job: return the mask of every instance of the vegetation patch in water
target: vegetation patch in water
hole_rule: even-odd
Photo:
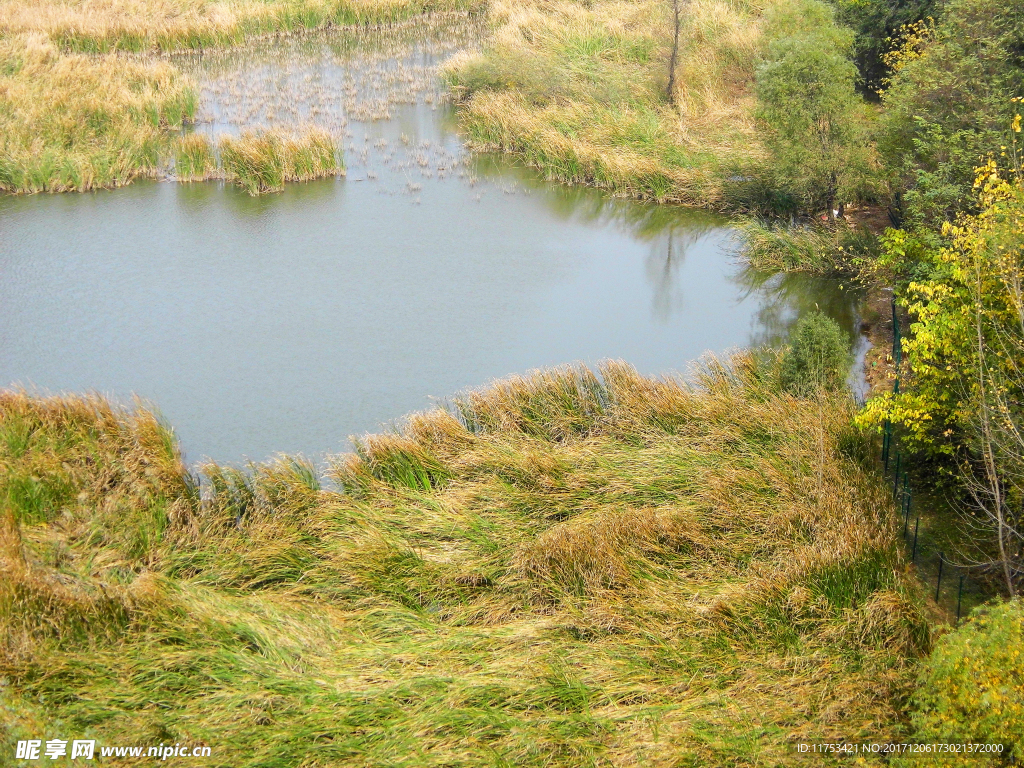
[[[304,181],[336,175],[342,169],[337,158],[337,151],[333,138],[324,131],[313,129],[299,135],[272,131],[248,132],[239,137],[222,136],[218,144],[223,171],[226,177],[241,187],[252,196],[281,190],[286,182]]]

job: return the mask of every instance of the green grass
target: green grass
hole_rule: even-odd
[[[743,255],[755,269],[765,272],[801,272],[829,276],[853,276],[858,274],[879,255],[878,238],[869,232],[859,229],[853,229],[843,222],[830,225],[809,223],[802,225],[788,226],[781,222],[767,222],[757,217],[738,220],[735,225],[742,242]]]
[[[205,466],[201,485],[182,466],[170,434],[146,410],[121,411],[95,399],[34,399],[20,394],[0,394],[0,566],[0,710],[3,741],[73,734],[109,744],[208,743],[216,766],[347,765],[798,765],[790,742],[799,738],[902,738],[901,709],[916,662],[931,644],[926,613],[898,544],[894,509],[872,471],[853,459],[850,403],[843,397],[803,400],[776,393],[777,362],[740,357],[729,366],[708,362],[696,388],[641,377],[623,364],[560,369],[507,380],[457,399],[447,410],[411,416],[400,432],[360,438],[356,452],[333,460],[326,485],[308,463],[290,458],[243,469]],[[44,504],[23,491],[28,480],[50,490]]]

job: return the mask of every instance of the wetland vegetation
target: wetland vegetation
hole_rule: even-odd
[[[100,0],[96,2],[0,0],[0,191],[16,193],[88,191],[148,178],[229,181],[255,197],[297,181],[362,184],[413,209],[446,177],[459,178],[460,211],[490,193],[518,201],[533,191],[469,158],[459,143],[423,130],[425,110],[457,126],[471,149],[507,153],[549,180],[593,186],[655,205],[595,203],[595,220],[627,219],[631,238],[649,244],[654,319],[663,324],[680,303],[674,277],[690,246],[715,226],[666,223],[665,203],[760,215],[736,226],[754,268],[728,278],[754,292],[783,294],[807,275],[828,276],[833,288],[891,286],[912,323],[899,393],[881,383],[861,411],[843,390],[850,338],[819,309],[813,290],[760,306],[756,331],[774,347],[703,360],[690,380],[644,377],[624,363],[551,368],[468,391],[381,434],[363,436],[322,467],[292,455],[246,466],[186,466],[175,434],[145,405],[125,410],[100,396],[0,394],[0,727],[3,742],[74,734],[108,743],[206,742],[217,765],[798,765],[794,741],[1000,741],[1014,760],[1024,748],[1024,657],[1012,652],[1024,629],[1019,598],[981,608],[960,628],[924,593],[897,535],[898,515],[877,471],[877,428],[894,424],[920,483],[933,484],[957,506],[958,552],[997,591],[1016,598],[1024,568],[1022,457],[1024,208],[1019,154],[1024,38],[1023,6],[990,0],[823,2],[816,0],[604,0],[507,3],[503,0]],[[258,222],[250,272],[267,280],[277,209],[232,206]],[[419,263],[403,256],[382,296],[406,273],[421,285],[448,262]],[[304,301],[326,284],[329,265],[315,259],[301,266]],[[311,212],[300,234],[331,229],[314,197],[278,199]],[[322,346],[297,346],[282,369],[320,363]],[[398,229],[381,203],[358,210],[390,237]],[[285,41],[285,67],[265,66],[253,52]],[[400,295],[382,327],[417,306],[416,331],[429,311]],[[330,28],[366,28],[359,58]],[[853,291],[825,309],[856,327]],[[42,243],[39,225],[21,214],[11,227]],[[450,309],[468,297],[440,291],[431,300]],[[401,340],[430,357],[429,333]],[[508,203],[506,217],[529,229],[534,221]],[[565,204],[565,219],[587,219],[580,205]],[[326,241],[299,238],[315,256]]]
[[[841,393],[804,400],[778,392],[779,361],[742,355],[728,362],[706,361],[694,385],[641,377],[625,364],[609,363],[599,373],[570,367],[510,379],[454,400],[450,408],[413,416],[396,432],[365,437],[321,478],[313,466],[290,458],[245,471],[209,464],[198,478],[183,468],[173,436],[143,409],[129,413],[90,398],[38,399],[4,394],[0,423],[4,502],[0,626],[5,736],[15,740],[62,727],[108,742],[205,742],[219,765],[674,765],[801,764],[791,739],[903,739],[901,711],[919,660],[932,644],[929,608],[897,544],[890,501],[878,480],[873,447],[852,426],[853,402]]]

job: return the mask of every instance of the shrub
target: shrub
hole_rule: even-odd
[[[912,722],[919,740],[928,741],[1002,743],[1019,760],[1024,749],[1024,602],[1015,600],[1001,604],[977,609],[969,621],[957,630],[940,638],[924,664],[913,700]]]
[[[838,390],[844,386],[849,365],[850,340],[837,323],[822,313],[817,311],[807,315],[798,322],[793,334],[792,346],[783,358],[781,376],[783,387],[794,394],[807,395],[819,390]]]

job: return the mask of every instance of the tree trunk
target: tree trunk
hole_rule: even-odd
[[[667,88],[667,96],[669,103],[675,106],[676,102],[675,86],[676,80],[676,71],[678,59],[678,55],[681,19],[680,18],[680,0],[672,0],[673,10],[674,32],[673,43],[669,66],[669,76]]]
[[[980,266],[975,263],[975,329],[976,333],[978,377],[982,455],[991,508],[989,514],[995,524],[999,551],[1008,593],[1012,599],[1016,594],[1010,555],[1007,544],[1012,540],[1006,515],[1004,495],[995,453],[996,447],[988,394],[985,352],[986,348],[982,326],[983,309],[982,304]]]

